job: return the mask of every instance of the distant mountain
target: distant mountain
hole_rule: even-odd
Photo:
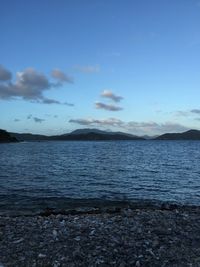
[[[200,131],[198,130],[191,130],[181,133],[167,133],[157,137],[157,138],[154,139],[157,140],[200,140]]]
[[[131,134],[118,131],[116,132],[109,131],[105,131],[93,128],[87,128],[83,129],[78,129],[71,132],[70,135],[75,135],[86,134],[93,133],[97,134],[110,135],[121,135],[133,138],[133,137],[137,139],[137,138],[141,138],[139,137]],[[70,134],[66,134],[64,135],[68,135]],[[142,139],[144,139],[143,137]]]
[[[153,136],[145,135],[144,136],[140,136],[143,138],[147,140],[152,140],[157,138],[159,136],[157,135]]]
[[[85,129],[78,129],[68,134],[64,134],[59,136],[52,136],[51,135],[50,140],[78,140],[82,141],[103,140],[144,140],[144,139],[130,134],[119,132],[114,132],[104,131],[97,129],[93,129],[87,128]]]
[[[14,137],[11,136],[7,131],[0,129],[0,143],[7,143],[14,142],[18,142],[18,140]]]
[[[22,133],[24,134],[15,133],[11,133],[12,136],[17,138],[20,141],[51,141],[55,140],[72,141],[80,140],[79,141],[106,140],[143,140],[145,139],[134,135],[133,135],[121,132],[112,132],[104,131],[96,129],[78,129],[74,131],[73,132],[61,135],[49,136],[41,135],[37,135],[26,133],[28,134]]]
[[[191,130],[181,133],[168,133],[158,136],[151,137],[146,135],[141,137],[136,136],[131,134],[120,132],[103,131],[98,129],[87,128],[85,129],[78,129],[69,133],[58,135],[50,136],[25,133],[19,134],[21,133],[10,133],[10,137],[7,139],[12,138],[9,140],[30,141],[51,141],[55,140],[72,141],[80,140],[78,141],[107,140],[162,140],[200,140],[200,131],[196,130]],[[1,136],[5,136],[6,131],[0,130],[1,131],[3,131],[3,135],[1,132],[0,140],[1,143],[3,139]]]
[[[111,132],[101,130],[94,128],[85,128],[83,129],[77,129],[71,132],[70,134],[72,135],[87,134],[93,132],[93,133],[102,134],[106,134]],[[68,134],[70,133],[66,134],[64,135],[70,135]]]

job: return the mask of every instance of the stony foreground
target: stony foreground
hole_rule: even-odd
[[[52,266],[56,267],[61,266],[71,267],[82,266],[117,266],[121,267],[128,266],[162,267],[167,266],[169,267],[200,266],[200,213],[198,209],[185,209],[123,209],[115,213],[84,214],[74,215],[60,215],[20,217],[0,217],[0,266],[8,266],[19,267],[28,266]]]

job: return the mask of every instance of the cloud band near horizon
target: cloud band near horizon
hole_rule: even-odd
[[[83,126],[89,126],[96,127],[96,126],[105,128],[109,127],[114,128],[119,128],[124,131],[129,133],[142,135],[147,134],[162,134],[168,132],[182,132],[188,130],[189,130],[189,128],[185,126],[178,123],[168,122],[163,123],[149,122],[142,122],[132,121],[126,122],[116,118],[101,119],[85,118],[87,119],[82,118],[79,119],[71,119],[70,118],[69,123],[74,123]]]

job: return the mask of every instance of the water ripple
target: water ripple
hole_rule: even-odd
[[[186,141],[180,142],[161,141],[156,142],[152,141],[139,142],[130,141],[132,142],[57,142],[23,143],[8,145],[4,144],[0,146],[0,196],[4,196],[4,202],[14,203],[23,197],[46,199],[55,197],[81,199],[122,199],[156,199],[160,201],[174,201],[199,205],[200,195],[200,142],[196,141]]]

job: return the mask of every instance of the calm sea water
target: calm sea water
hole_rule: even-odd
[[[160,141],[84,142],[58,142],[32,142],[0,145],[0,212],[10,211],[31,210],[59,205],[61,206],[65,203],[80,203],[86,200],[92,201],[97,200],[149,200],[168,201],[199,205],[200,203],[200,142],[196,141]]]

